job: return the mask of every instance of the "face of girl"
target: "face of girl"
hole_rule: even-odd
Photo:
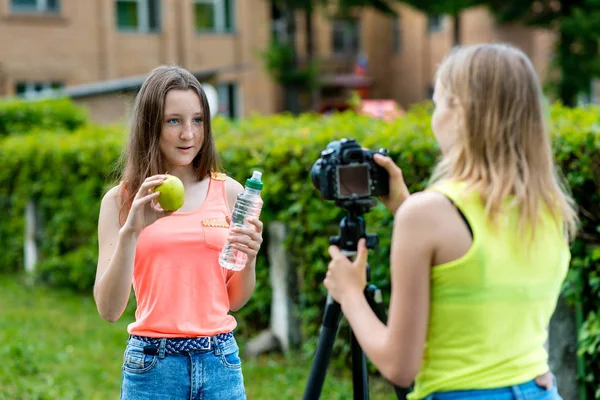
[[[159,144],[161,152],[168,166],[173,169],[185,166],[190,165],[200,150],[202,146],[204,138],[204,116],[199,96],[192,90],[170,90],[165,97],[164,110],[164,120],[163,118]]]
[[[433,100],[435,106],[435,110],[433,114],[431,123],[434,134],[443,153],[447,153],[452,146],[456,139],[460,112],[460,107],[451,101],[452,98],[437,79],[435,86]]]

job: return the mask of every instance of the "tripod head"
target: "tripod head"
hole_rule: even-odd
[[[366,238],[367,249],[375,249],[379,243],[379,239],[377,234],[367,234],[365,223],[363,216],[366,213],[377,204],[377,200],[373,198],[368,198],[364,199],[349,199],[337,200],[335,205],[347,211],[348,215],[341,220],[340,225],[340,236],[334,236],[329,238],[330,244],[338,246],[346,255],[351,256],[356,253],[360,238]]]

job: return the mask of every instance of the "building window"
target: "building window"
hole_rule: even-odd
[[[141,33],[160,32],[160,0],[117,0],[115,4],[116,10],[116,15],[117,27],[119,31],[128,32],[137,32]]]
[[[427,25],[428,32],[438,32],[442,30],[443,26],[443,16],[441,15],[429,15],[428,18]]]
[[[282,10],[280,6],[277,2],[271,2],[271,32],[273,41],[279,43],[286,43],[287,37],[287,32],[286,28],[287,26],[286,19],[284,18]]]
[[[240,117],[241,112],[240,108],[240,104],[239,89],[237,84],[233,83],[221,83],[217,85],[218,100],[219,106],[218,114],[228,118],[234,119]]]
[[[600,80],[595,79],[590,81],[590,87],[589,91],[584,91],[579,93],[577,97],[577,105],[584,107],[593,104],[598,104],[598,95],[600,91]]]
[[[403,36],[402,27],[402,23],[401,16],[399,15],[393,19],[392,30],[392,51],[395,53],[400,53],[402,50],[402,34]]]
[[[11,0],[11,11],[17,13],[21,12],[28,13],[58,13],[60,10],[60,0]]]
[[[434,91],[434,87],[433,85],[429,85],[426,89],[426,95],[427,99],[431,100],[433,99]]]
[[[201,33],[219,33],[232,32],[235,30],[234,11],[234,0],[194,0],[195,30]]]
[[[332,50],[334,54],[353,55],[359,54],[360,49],[360,32],[358,19],[347,19],[343,20],[336,20],[332,21]]]
[[[49,96],[58,91],[64,87],[63,83],[59,82],[47,82],[25,81],[18,81],[15,86],[15,91],[16,95],[27,99],[31,99],[39,97]]]

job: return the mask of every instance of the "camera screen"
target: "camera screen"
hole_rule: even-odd
[[[338,181],[339,183],[338,189],[339,193],[338,192],[339,197],[349,197],[353,195],[362,196],[370,196],[369,173],[368,165],[349,165],[347,166],[337,166]]]

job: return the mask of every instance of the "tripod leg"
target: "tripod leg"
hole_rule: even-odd
[[[352,371],[354,400],[369,400],[368,380],[367,359],[352,331],[351,332],[351,342],[352,364]]]
[[[380,320],[385,324],[387,320],[387,317],[383,302],[383,299],[381,291],[378,287],[372,284],[368,284],[364,291],[365,296],[371,308]]]
[[[320,398],[321,393],[325,377],[327,367],[329,363],[340,320],[342,315],[341,310],[341,306],[328,294],[323,320],[322,327],[314,359],[313,360],[308,382],[304,393],[303,400],[315,400]]]

